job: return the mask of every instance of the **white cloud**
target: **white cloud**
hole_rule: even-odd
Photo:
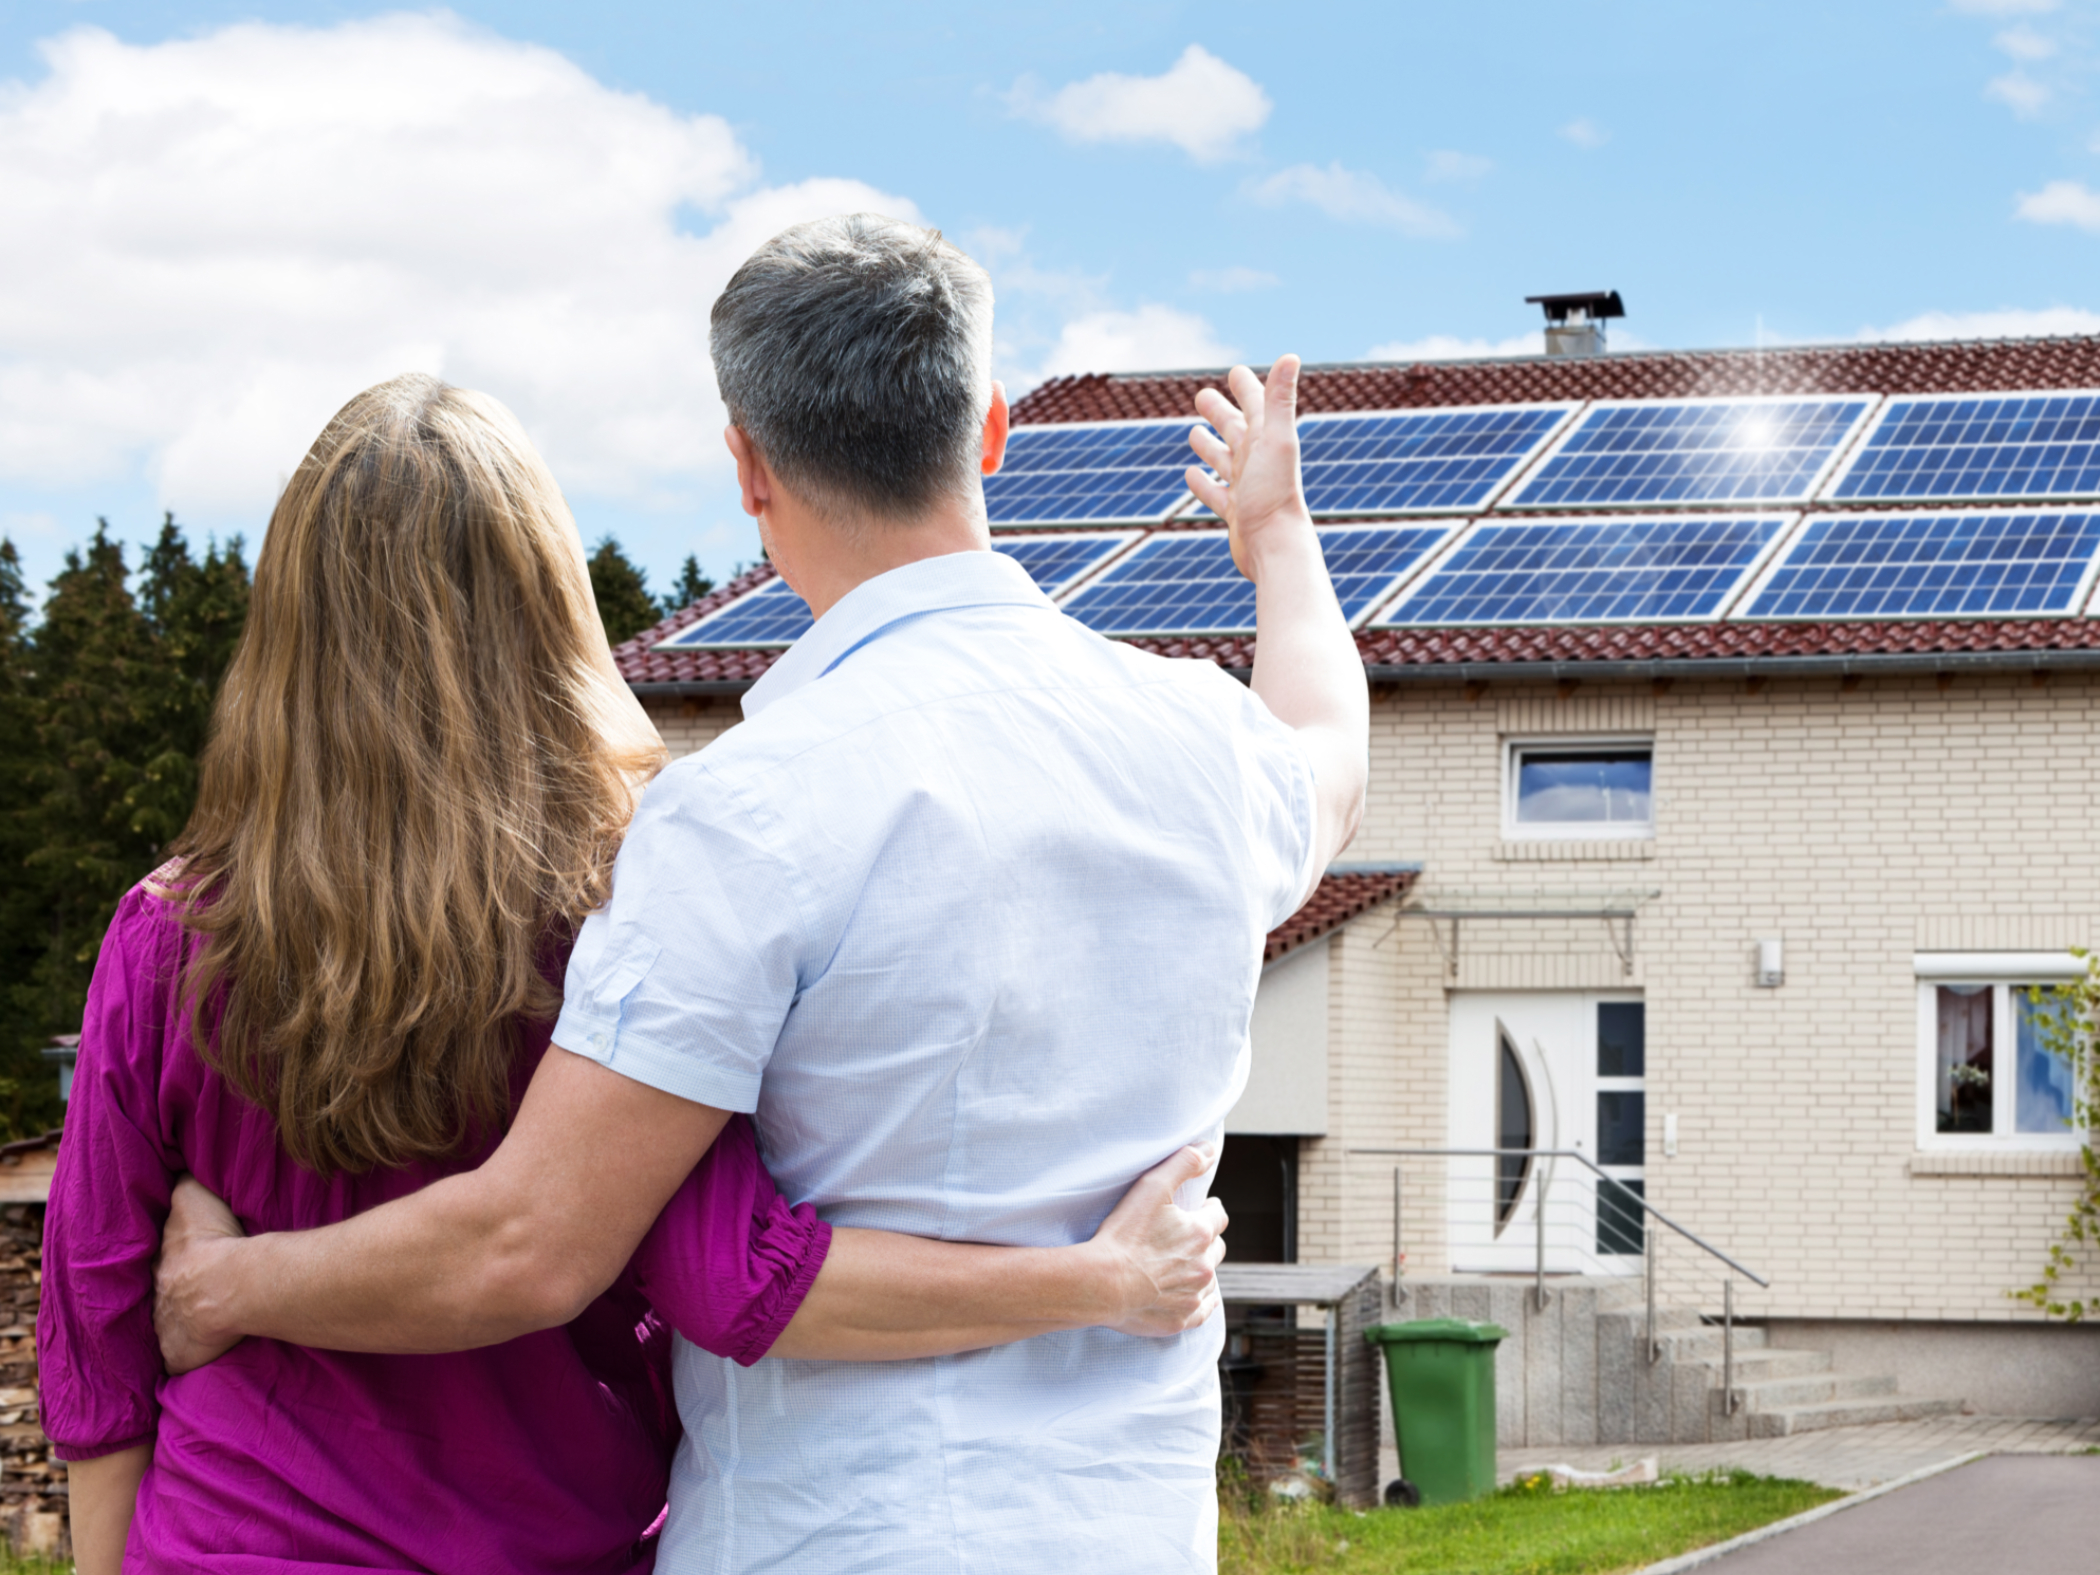
[[[1296,165],[1249,184],[1248,193],[1258,201],[1273,205],[1301,201],[1344,223],[1366,223],[1395,229],[1420,238],[1454,238],[1462,232],[1457,222],[1444,213],[1387,188],[1376,175],[1345,169],[1338,161],[1324,168],[1309,164]]]
[[[1888,327],[1861,328],[1856,338],[1868,342],[2068,336],[2100,333],[2100,311],[2058,306],[2039,309],[2002,308],[1997,310],[1956,313],[1937,311],[1920,314]]]
[[[2031,77],[2023,70],[2017,70],[1993,79],[1986,85],[1985,94],[2006,104],[2021,118],[2031,118],[2039,113],[2052,96],[2050,88]]]
[[[18,542],[29,537],[56,539],[61,535],[61,524],[53,514],[42,511],[0,513],[0,537]]]
[[[726,122],[609,89],[554,51],[503,39],[443,14],[387,16],[324,29],[246,24],[175,42],[135,47],[87,26],[43,44],[48,76],[0,95],[0,205],[12,232],[38,241],[0,250],[0,477],[66,487],[145,471],[166,503],[191,516],[258,519],[331,410],[371,381],[424,369],[498,396],[518,412],[567,488],[648,507],[681,499],[725,468],[705,331],[713,295],[751,248],[792,221],[867,208],[916,219],[910,202],[846,179],[767,187]]]
[[[1483,178],[1494,169],[1494,161],[1487,157],[1448,150],[1440,150],[1429,153],[1426,159],[1426,177],[1434,181],[1469,181]]]
[[[1282,281],[1273,273],[1239,265],[1214,270],[1196,270],[1189,275],[1189,281],[1194,288],[1213,293],[1240,293],[1277,287]]]
[[[2039,192],[2020,194],[2016,208],[2016,216],[2031,222],[2048,224],[2067,223],[2090,231],[2100,231],[2100,195],[2077,180],[2060,179],[2047,184]]]
[[[1950,0],[1950,8],[1956,12],[1987,16],[2005,16],[2045,14],[2057,10],[2060,0]]]
[[[1591,119],[1584,117],[1570,122],[1559,129],[1558,135],[1579,147],[1586,149],[1597,149],[1610,140],[1610,134]]]
[[[1432,335],[1416,340],[1388,342],[1374,346],[1367,352],[1367,359],[1398,361],[1471,359],[1542,354],[1544,349],[1543,329],[1536,329],[1526,333],[1495,341],[1446,335]]]
[[[1048,124],[1074,143],[1127,143],[1164,142],[1178,147],[1200,162],[1216,162],[1239,151],[1244,139],[1265,124],[1273,104],[1255,80],[1193,43],[1166,73],[1152,78],[1107,72],[1067,85],[1046,97],[1031,79],[1023,78],[1007,97],[1015,113]]]
[[[1065,323],[1059,337],[1040,366],[1040,377],[1069,373],[1163,371],[1229,366],[1240,358],[1238,350],[1220,340],[1211,324],[1203,317],[1163,305],[1147,303],[1132,311],[1105,310],[1092,312]]]
[[[2056,53],[2056,44],[2027,25],[2021,24],[1997,34],[1992,41],[2000,51],[2017,60],[2026,61],[2037,61],[2051,57]]]

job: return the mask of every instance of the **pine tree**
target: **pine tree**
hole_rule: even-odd
[[[171,512],[143,566],[139,603],[160,656],[155,675],[140,693],[161,746],[127,796],[132,830],[162,845],[172,840],[187,820],[195,798],[198,762],[208,735],[211,710],[217,688],[243,627],[248,602],[249,574],[237,536],[223,550],[212,541],[201,563],[195,560]]]
[[[29,668],[26,638],[30,615],[19,555],[11,541],[0,538],[0,1117],[23,1102],[20,1096],[52,1077],[51,1067],[41,1058],[41,1023],[26,1020],[13,1000],[13,986],[24,982],[48,945],[44,883],[27,865],[36,844],[36,783],[33,772],[37,749],[34,709],[28,692]],[[9,1130],[0,1119],[0,1136],[22,1136],[19,1126]]]
[[[610,533],[599,542],[587,564],[600,616],[610,642],[616,646],[658,622],[664,614],[648,591],[645,573],[629,559]]]
[[[714,590],[714,581],[702,574],[696,555],[689,554],[670,593],[663,598],[661,609],[663,616],[668,617],[699,601]]]

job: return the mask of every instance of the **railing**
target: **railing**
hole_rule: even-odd
[[[1533,1306],[1542,1312],[1551,1300],[1548,1278],[1580,1273],[1628,1279],[1627,1264],[1637,1256],[1644,1283],[1646,1356],[1651,1365],[1662,1357],[1657,1307],[1667,1284],[1673,1302],[1688,1302],[1708,1321],[1711,1287],[1696,1266],[1722,1265],[1721,1308],[1724,1407],[1732,1415],[1739,1404],[1734,1382],[1735,1276],[1767,1289],[1770,1280],[1676,1221],[1577,1149],[1361,1148],[1348,1150],[1349,1156],[1441,1161],[1438,1176],[1422,1178],[1432,1223],[1441,1198],[1442,1221],[1423,1233],[1440,1239],[1453,1268],[1468,1261],[1489,1273],[1524,1272],[1516,1266],[1527,1258]],[[1394,1165],[1390,1296],[1395,1306],[1407,1300],[1404,1164]],[[1673,1260],[1666,1264],[1663,1243],[1672,1234],[1697,1250],[1690,1270]],[[1561,1160],[1581,1168],[1557,1188]],[[1472,1175],[1462,1161],[1493,1161],[1484,1174]]]

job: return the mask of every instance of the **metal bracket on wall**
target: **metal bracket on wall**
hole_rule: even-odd
[[[1632,977],[1635,956],[1634,925],[1641,906],[1660,895],[1658,890],[1603,893],[1436,893],[1420,904],[1401,907],[1394,922],[1411,917],[1429,921],[1432,937],[1449,979],[1458,979],[1461,923],[1467,920],[1603,920],[1612,950],[1619,959],[1623,976]],[[1449,923],[1448,941],[1442,925]]]

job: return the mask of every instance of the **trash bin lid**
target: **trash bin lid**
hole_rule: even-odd
[[[1509,1336],[1506,1329],[1495,1323],[1455,1318],[1438,1318],[1377,1325],[1366,1329],[1364,1334],[1366,1341],[1377,1344],[1426,1341],[1478,1344],[1496,1344]]]

